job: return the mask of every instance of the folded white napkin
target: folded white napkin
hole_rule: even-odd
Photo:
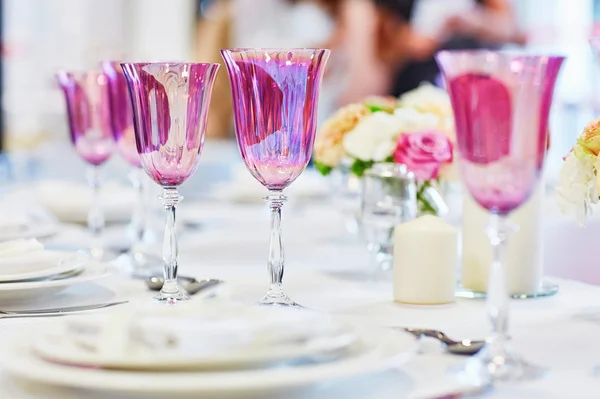
[[[61,254],[53,251],[44,251],[44,245],[35,239],[20,239],[4,242],[0,242],[0,276],[17,275],[21,273],[28,273],[42,270],[58,266],[61,258]]]
[[[27,230],[30,223],[30,219],[26,213],[22,212],[15,212],[15,210],[3,208],[0,217],[0,233],[6,236],[12,234],[18,234],[23,232]]]
[[[57,222],[53,216],[36,202],[37,197],[33,195],[26,196],[19,194],[20,190],[16,190],[10,192],[0,200],[0,241],[12,240],[22,238],[40,237],[52,234],[57,230]]]
[[[340,326],[327,316],[307,311],[303,312],[226,304],[221,302],[216,304],[202,303],[200,311],[176,312],[163,313],[156,308],[149,312],[131,307],[123,307],[115,310],[109,315],[87,316],[66,321],[68,334],[87,349],[92,350],[102,357],[116,358],[123,356],[151,354],[155,356],[161,354],[171,357],[175,356],[183,358],[227,354],[247,350],[253,351],[272,350],[281,345],[306,345],[310,340],[325,336],[329,337],[340,333]]]
[[[0,262],[8,258],[14,257],[37,252],[37,251],[41,251],[44,249],[44,245],[35,239],[18,239],[4,242],[0,242]]]

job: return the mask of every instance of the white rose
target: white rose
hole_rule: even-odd
[[[418,110],[411,108],[397,108],[393,114],[394,118],[397,122],[400,132],[407,133],[421,131],[435,130],[439,123],[439,119],[435,114],[420,112]]]
[[[380,161],[386,158],[392,154],[394,149],[394,138],[398,136],[401,128],[394,116],[385,112],[376,112],[362,119],[354,129],[346,134],[343,141],[343,146],[346,153],[355,158],[365,161]]]
[[[563,213],[574,212],[580,224],[585,225],[588,216],[591,215],[591,204],[596,204],[598,201],[598,191],[596,187],[594,168],[594,158],[588,157],[579,160],[572,151],[566,158],[560,171],[559,178],[559,185],[556,190],[558,205]]]

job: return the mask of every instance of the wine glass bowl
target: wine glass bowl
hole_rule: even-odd
[[[113,135],[117,145],[117,150],[127,163],[134,167],[141,167],[140,157],[137,151],[135,136],[133,117],[133,112],[127,82],[119,62],[113,61],[102,61],[101,66],[108,79],[112,120]]]
[[[298,306],[283,292],[282,283],[284,266],[283,247],[281,236],[281,208],[287,199],[282,191],[302,173],[311,158],[316,132],[318,98],[324,70],[330,51],[322,49],[230,49],[221,51],[228,72],[232,92],[236,137],[242,159],[250,172],[269,192],[266,198],[271,212],[271,239],[268,266],[271,282],[270,290],[259,303],[265,305]]]
[[[470,194],[478,204],[490,212],[490,224],[486,231],[493,249],[493,259],[490,270],[487,294],[487,308],[493,331],[484,350],[469,361],[461,371],[478,382],[507,382],[532,379],[543,375],[544,370],[523,360],[513,351],[508,334],[509,298],[506,270],[503,263],[508,237],[515,229],[506,216],[521,206],[532,194],[542,172],[548,136],[548,122],[555,82],[564,58],[559,56],[529,55],[481,50],[477,51],[441,51],[435,56],[443,74],[454,112],[461,176]]]
[[[72,142],[81,158],[86,162],[94,166],[100,166],[110,158],[114,145],[111,122],[111,113],[108,88],[108,80],[106,75],[100,72],[92,71],[77,73],[61,71],[56,74],[57,80],[65,96],[67,107],[70,136]]]
[[[230,76],[235,114],[236,135],[242,157],[251,174],[269,190],[283,190],[301,174],[311,158],[316,128],[317,104],[321,77],[325,63],[329,55],[328,50],[301,49],[297,50],[277,49],[235,49],[222,51]]]
[[[209,106],[213,86],[219,68],[219,64],[177,63],[121,63],[129,89],[133,108],[136,143],[142,166],[150,178],[163,188],[162,200],[167,212],[167,217],[163,247],[164,273],[165,283],[157,299],[171,303],[187,298],[177,283],[178,259],[178,245],[175,227],[175,215],[176,207],[181,198],[176,189],[195,172],[204,143]]]
[[[453,107],[457,133],[458,150],[461,156],[460,165],[462,176],[471,194],[480,205],[491,212],[499,214],[507,214],[517,208],[529,198],[541,173],[546,152],[549,113],[555,81],[562,64],[562,57],[550,56],[530,56],[519,54],[485,51],[442,51],[437,56],[438,62],[443,66],[446,83]]]
[[[154,181],[164,187],[175,187],[186,181],[195,171],[204,142],[208,109],[212,87],[218,68],[218,64],[160,63],[122,64],[131,89],[134,108],[137,112],[135,118],[137,147],[143,168]]]
[[[114,147],[108,78],[104,73],[96,71],[90,71],[79,73],[61,71],[56,74],[56,78],[65,96],[68,116],[68,122],[71,140],[77,152],[84,161],[90,165],[88,176],[88,182],[93,191],[93,201],[87,216],[88,228],[92,237],[90,252],[95,259],[102,259],[105,254],[101,240],[105,223],[100,197],[101,178],[100,173],[100,166],[110,158]]]

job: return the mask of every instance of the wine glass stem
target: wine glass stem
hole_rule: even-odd
[[[493,256],[490,271],[488,283],[487,301],[486,304],[489,318],[492,324],[492,335],[489,339],[493,351],[495,347],[502,352],[505,348],[504,346],[508,339],[509,292],[507,271],[504,262],[508,240],[508,236],[514,230],[506,216],[492,215],[490,221],[487,231],[492,247]]]
[[[88,182],[93,191],[91,206],[87,217],[88,227],[92,238],[91,249],[91,253],[93,257],[98,259],[102,257],[103,253],[103,249],[101,243],[101,238],[105,225],[105,221],[101,201],[101,172],[99,166],[93,166],[89,169],[88,178]]]
[[[137,192],[136,205],[133,212],[131,224],[134,231],[134,240],[132,246],[132,252],[135,253],[139,248],[143,240],[146,227],[147,214],[146,197],[146,186],[144,183],[145,172],[140,168],[134,168],[132,175],[132,179],[133,185]]]
[[[179,294],[179,288],[177,282],[178,260],[178,245],[175,222],[176,222],[176,206],[182,198],[179,195],[176,188],[168,187],[163,189],[162,199],[166,210],[166,222],[163,246],[164,276],[164,285],[161,291],[162,295]]]
[[[271,223],[270,244],[268,264],[268,270],[271,278],[270,293],[275,294],[279,293],[283,295],[282,283],[284,270],[284,254],[281,230],[281,209],[287,198],[281,191],[275,191],[271,190],[266,198],[271,212]]]

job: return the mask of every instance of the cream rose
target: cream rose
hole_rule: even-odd
[[[321,128],[315,140],[314,151],[315,160],[325,165],[332,167],[336,167],[342,158],[346,155],[342,144],[344,136],[350,131],[355,128],[360,121],[370,113],[367,107],[361,104],[351,104],[337,111]]]
[[[591,204],[598,203],[598,197],[597,180],[594,171],[594,162],[598,161],[592,157],[577,157],[574,150],[565,159],[559,175],[559,185],[556,189],[557,200],[560,208],[563,213],[574,212],[580,224],[584,226],[587,218],[591,212]]]

